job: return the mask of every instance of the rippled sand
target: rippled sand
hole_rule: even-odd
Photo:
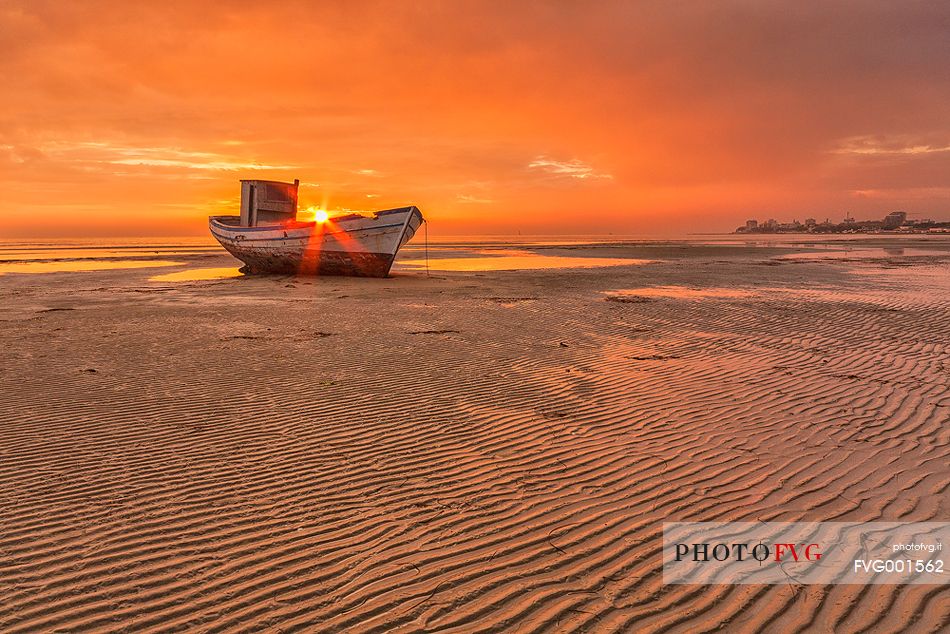
[[[0,632],[77,631],[638,631],[937,631],[950,627],[950,590],[945,586],[667,586],[662,583],[660,548],[663,521],[781,520],[950,521],[950,241],[904,239],[859,258],[783,258],[812,248],[764,244],[519,245],[516,257],[633,259],[632,266],[441,271],[398,263],[392,279],[242,277],[228,255],[174,255],[179,267],[0,275]],[[430,247],[430,259],[482,258],[486,254],[457,247]],[[415,246],[403,260],[425,260]]]

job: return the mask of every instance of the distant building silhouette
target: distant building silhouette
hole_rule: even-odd
[[[895,229],[901,226],[906,221],[907,213],[902,211],[895,211],[890,213],[884,218],[883,225],[883,229]]]
[[[950,222],[929,219],[921,220],[908,219],[908,213],[903,211],[893,211],[881,220],[856,220],[849,212],[840,224],[833,223],[828,219],[820,223],[814,218],[806,218],[804,224],[796,221],[781,223],[772,218],[760,223],[754,219],[747,220],[744,224],[736,229],[734,233],[877,233],[883,231],[898,231],[906,233],[950,233]]]

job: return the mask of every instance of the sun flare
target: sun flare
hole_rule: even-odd
[[[329,219],[329,213],[324,209],[312,206],[298,212],[298,219],[305,222],[315,222],[319,224],[326,223]]]

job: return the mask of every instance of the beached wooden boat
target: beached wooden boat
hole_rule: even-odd
[[[381,277],[387,276],[399,249],[411,239],[424,220],[420,210],[414,206],[379,211],[371,215],[355,214],[305,221],[296,218],[297,180],[293,184],[270,181],[242,181],[242,199],[241,216],[214,216],[209,219],[210,231],[225,249],[246,265],[242,270],[249,273],[277,272],[310,275],[343,275]]]

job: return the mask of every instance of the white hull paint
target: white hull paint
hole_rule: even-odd
[[[208,219],[212,235],[235,257],[245,263],[247,273],[274,272],[319,275],[347,275],[381,277],[387,276],[398,251],[425,221],[419,209],[414,206],[377,212],[374,216],[351,215],[333,218],[324,223],[294,221],[281,224],[250,227],[240,227],[240,218],[235,216],[219,216]]]

